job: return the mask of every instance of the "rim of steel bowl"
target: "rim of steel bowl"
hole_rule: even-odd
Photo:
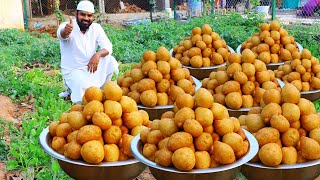
[[[51,147],[49,144],[50,144],[51,135],[49,133],[49,129],[47,126],[41,133],[39,137],[39,141],[40,145],[45,152],[51,156],[59,160],[73,164],[77,165],[95,167],[110,167],[127,165],[136,163],[140,162],[136,159],[131,159],[123,161],[111,162],[104,162],[97,164],[89,164],[82,160],[73,160],[68,158],[63,155],[58,153],[53,149]]]
[[[268,169],[279,170],[292,169],[296,169],[310,167],[310,166],[319,165],[320,163],[320,159],[316,160],[313,160],[302,163],[295,164],[291,165],[287,165],[285,164],[279,165],[275,167],[266,166],[261,163],[254,163],[248,162],[244,165],[246,165],[258,168]]]
[[[196,169],[189,171],[181,171],[173,167],[166,167],[159,165],[152,161],[146,158],[142,153],[142,143],[140,139],[140,136],[136,136],[132,141],[130,147],[132,153],[134,157],[144,164],[153,168],[169,172],[177,173],[182,174],[196,174],[209,173],[213,173],[220,172],[232,169],[240,166],[246,163],[252,159],[257,153],[259,147],[257,141],[253,135],[247,131],[243,129],[247,138],[249,142],[249,149],[246,155],[239,159],[235,162],[231,164],[220,166],[215,168],[201,169]]]

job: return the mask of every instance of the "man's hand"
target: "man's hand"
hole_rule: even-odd
[[[91,73],[93,73],[97,70],[100,59],[100,55],[99,57],[98,53],[97,53],[93,55],[88,64],[88,71]]]
[[[71,21],[67,24],[66,25],[61,34],[62,37],[65,38],[69,37],[69,36],[71,33],[73,29],[72,17],[70,15],[69,20]]]
[[[100,51],[95,53],[91,58],[88,64],[88,71],[93,73],[97,70],[100,59],[101,58],[106,56],[110,53],[105,49],[101,49]]]

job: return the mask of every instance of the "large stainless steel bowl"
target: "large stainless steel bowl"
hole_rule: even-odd
[[[301,94],[301,98],[304,98],[309,100],[313,102],[314,101],[318,100],[320,97],[320,90],[313,90],[309,91],[304,91],[299,94]]]
[[[163,106],[161,106],[147,107],[140,104],[138,104],[138,109],[140,110],[144,110],[148,113],[149,117],[149,118],[151,121],[155,119],[160,119],[163,113],[167,112],[168,111],[173,111],[173,106],[172,104]]]
[[[182,65],[182,67],[189,69],[191,75],[195,77],[200,80],[204,80],[202,79],[209,77],[210,73],[214,71],[217,71],[218,68],[224,66],[226,66],[226,63],[224,63],[222,64],[213,66],[205,67],[195,68],[190,66],[186,66]]]
[[[43,150],[52,157],[57,159],[62,169],[71,177],[78,180],[94,180],[98,179],[111,180],[131,180],[137,177],[143,172],[146,167],[144,164],[135,159],[125,160],[127,161],[110,162],[106,162],[95,165],[87,163],[81,160],[73,160],[65,157],[65,156],[58,153],[52,149],[50,145],[52,137],[49,133],[48,127],[41,132],[39,138],[39,142]]]
[[[173,106],[172,104],[170,105],[161,106],[147,107],[140,104],[138,104],[138,109],[145,110],[149,115],[149,119],[152,120],[156,119],[160,119],[162,114],[168,111],[173,111]],[[192,77],[196,86],[195,91],[197,91],[200,87],[201,89],[202,84],[197,78],[193,77]]]
[[[301,53],[303,49],[302,45],[296,42],[297,45],[300,53]],[[241,43],[236,49],[236,53],[241,54]]]
[[[278,67],[284,64],[284,62],[281,62],[277,63],[270,63],[266,64],[267,68],[267,69],[274,70],[278,69]],[[300,53],[302,52],[303,48],[301,44],[297,43],[298,48]],[[236,50],[236,53],[241,54],[241,45],[239,45]]]
[[[212,66],[206,67],[194,68],[196,67],[186,66],[182,65],[182,67],[189,69],[191,75],[200,80],[204,79],[205,78],[209,77],[210,73],[214,71],[217,71],[218,68],[224,66],[226,66],[226,63],[223,63],[223,64]],[[235,52],[229,45],[228,47],[230,52],[233,53]],[[173,50],[172,48],[170,51],[170,55],[172,56]]]
[[[139,136],[137,136],[132,140],[130,148],[132,153],[136,159],[148,166],[151,172],[156,179],[167,180],[210,180],[231,180],[235,178],[239,174],[241,166],[242,165],[250,160],[257,154],[259,146],[256,140],[253,135],[248,132],[249,131],[244,130],[245,133],[250,145],[249,150],[246,155],[241,158],[235,162],[231,164],[217,167],[218,168],[200,169],[195,169],[191,171],[184,172],[177,169],[173,167],[164,167],[160,165],[156,164],[156,163],[145,158],[142,152],[143,143],[141,141]]]
[[[250,110],[250,108],[242,108],[235,110],[236,109],[231,109],[227,108],[228,110],[229,116],[231,117],[235,117],[237,118],[241,115],[247,115]]]
[[[260,163],[247,163],[242,166],[241,172],[250,180],[284,180],[313,180],[319,176],[320,174],[320,160],[312,160],[314,161],[310,161],[293,165],[281,165],[277,167],[269,167],[264,165]]]

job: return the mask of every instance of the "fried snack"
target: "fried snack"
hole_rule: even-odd
[[[166,137],[170,137],[170,136],[178,131],[178,129],[177,125],[176,125],[174,120],[169,118],[164,118],[160,120],[159,125],[159,130],[160,130],[162,135]]]
[[[58,121],[54,121],[50,123],[49,128],[49,132],[51,136],[56,136],[56,128],[58,127],[59,123]]]
[[[187,147],[188,147],[193,144],[193,139],[192,135],[186,132],[177,132],[170,136],[170,137],[168,141],[167,148],[171,151],[173,152],[180,148]]]
[[[206,151],[199,151],[195,152],[195,160],[196,158],[195,168],[200,169],[202,169],[209,168],[211,164],[211,159],[210,154]]]
[[[298,153],[297,155],[297,150],[293,147],[282,147],[282,164],[295,164],[297,163]]]
[[[278,144],[274,143],[269,143],[264,145],[260,148],[260,149],[258,154],[260,159],[262,163],[268,166],[276,166],[280,164],[282,160],[282,151]]]
[[[219,141],[215,141],[213,144],[213,153],[214,159],[217,163],[222,164],[229,164],[233,163],[236,159],[235,155],[231,147],[227,144]]]
[[[161,150],[158,150],[155,154],[155,161],[156,163],[166,167],[168,167],[172,165],[172,159],[171,161],[173,153],[166,148],[158,148]]]
[[[228,133],[224,135],[222,139],[222,142],[227,144],[232,148],[234,152],[238,152],[242,150],[243,146],[243,140],[241,136],[239,134],[235,133]]]
[[[76,159],[81,159],[81,145],[76,142],[77,141],[74,141],[70,142],[66,144],[65,143],[64,150],[64,155],[69,158],[71,159],[78,160]]]
[[[107,115],[103,112],[96,112],[92,117],[92,123],[97,126],[101,128],[101,130],[105,130],[109,128],[112,124],[112,120],[110,119],[108,115]]]
[[[180,148],[175,151],[174,152],[172,156],[172,162],[174,166],[178,169],[183,171],[187,171],[192,170],[196,163],[196,160],[195,155],[192,149],[188,147],[183,147],[181,148]]]
[[[85,118],[82,112],[78,111],[74,111],[69,113],[67,118],[69,125],[73,128],[71,129],[77,130],[84,126],[88,124],[88,122]]]
[[[106,144],[103,146],[104,152],[104,161],[109,162],[114,162],[119,160],[120,152],[120,151],[117,145],[115,144]]]
[[[107,114],[111,120],[116,120],[121,118],[122,114],[122,108],[121,104],[115,101],[110,100],[106,100],[104,103],[104,110],[105,114]]]
[[[104,85],[103,89],[104,95],[107,101],[108,100],[119,101],[121,99],[122,95],[122,91],[119,85],[118,85],[113,81],[109,81]]]
[[[77,144],[78,142],[81,146],[82,145],[87,142],[93,140],[100,140],[98,139],[102,136],[102,132],[101,130],[98,126],[92,125],[86,125],[84,126],[78,130],[78,132],[76,138]]]
[[[193,119],[188,119],[184,122],[183,127],[184,131],[191,134],[193,137],[197,137],[201,135],[203,131],[203,128],[199,122]]]
[[[59,124],[56,128],[56,132],[55,130],[56,136],[61,137],[68,137],[66,136],[72,132],[72,127],[67,123],[63,123]]]
[[[301,143],[301,149],[302,157],[309,160],[319,159],[320,157],[320,147],[319,143],[315,140],[307,137],[301,137],[300,141]]]
[[[102,112],[104,111],[104,107],[102,103],[101,102],[96,100],[91,100],[93,101],[88,102],[88,104],[84,107],[83,112],[84,117],[89,121],[91,121],[91,119],[94,113],[97,112]]]
[[[88,103],[92,101],[93,100],[102,101],[103,99],[103,92],[100,88],[93,86],[88,88],[87,88],[84,94],[85,98]]]
[[[265,127],[261,129],[255,134],[255,136],[256,138],[260,147],[261,147],[266,144],[271,143],[276,143],[280,138],[280,134],[278,130],[274,128],[270,127]]]
[[[103,138],[106,143],[111,144],[116,144],[120,141],[122,134],[120,127],[112,125],[112,126],[103,132]]]
[[[57,136],[53,137],[51,144],[51,147],[59,153],[62,154],[64,153],[64,147],[67,142],[66,141],[64,137],[60,137]]]
[[[104,150],[103,146],[99,141],[95,140],[93,140],[86,142],[81,148],[81,155],[83,159],[87,162],[91,164],[97,164],[101,162],[104,158]]]
[[[197,150],[202,151],[209,151],[209,150],[211,147],[213,143],[213,140],[211,134],[206,132],[203,132],[202,134],[194,139],[194,143]]]

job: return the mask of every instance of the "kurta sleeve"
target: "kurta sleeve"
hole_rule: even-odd
[[[97,29],[98,34],[97,38],[97,42],[100,48],[102,49],[106,49],[109,53],[110,56],[112,53],[112,44],[105,33],[102,27],[101,26],[100,24]]]

